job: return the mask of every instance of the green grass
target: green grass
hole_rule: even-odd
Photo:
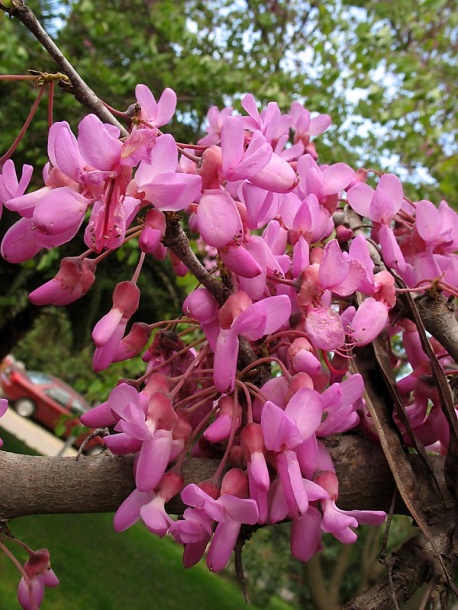
[[[177,610],[192,609],[205,610],[239,610],[247,607],[237,586],[220,576],[209,573],[205,566],[200,564],[187,571],[181,565],[182,549],[169,538],[161,540],[152,535],[140,524],[121,534],[116,534],[112,527],[112,515],[63,515],[28,517],[15,520],[9,524],[13,533],[35,549],[46,547],[50,549],[53,568],[62,583],[58,588],[46,590],[43,610]],[[0,610],[13,610],[18,607],[16,600],[16,589],[19,578],[18,572],[7,558],[0,554]],[[5,450],[27,452],[24,446],[8,434],[0,431]],[[290,607],[277,600],[269,604],[269,610],[286,610]],[[17,557],[22,561],[26,559],[19,547]]]

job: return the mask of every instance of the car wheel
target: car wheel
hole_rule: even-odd
[[[35,403],[31,400],[26,398],[21,398],[23,399],[19,399],[13,403],[13,408],[21,417],[28,418],[32,417],[36,409]]]

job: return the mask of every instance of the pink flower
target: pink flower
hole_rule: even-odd
[[[110,407],[119,420],[115,426],[115,433],[105,437],[104,441],[113,453],[120,454],[138,452],[138,457],[135,468],[135,477],[136,485],[139,491],[149,491],[154,489],[163,476],[172,457],[173,445],[173,430],[178,420],[169,395],[161,391],[157,391],[150,396],[137,392],[134,388],[126,384],[122,384],[113,390],[109,397]]]
[[[137,489],[132,492],[120,506],[115,514],[113,523],[115,531],[119,532],[124,531],[133,525],[141,518],[149,530],[160,537],[165,535],[173,521],[165,511],[165,503],[169,501],[181,491],[183,487],[183,478],[175,473],[170,472],[165,474],[160,481],[154,491],[140,491]]]
[[[355,313],[353,306],[346,309],[343,315],[346,325],[346,333],[353,344],[357,346],[363,346],[368,344],[374,340],[383,330],[388,320],[388,308],[384,303],[373,298],[369,297],[363,301]]]
[[[349,185],[355,174],[354,170],[344,163],[337,163],[330,166],[318,166],[311,155],[305,155],[298,160],[297,167],[301,181],[298,188],[299,196],[304,198],[312,193],[315,194],[320,204],[325,205],[329,212],[333,212],[337,204],[337,197],[339,193]]]
[[[200,139],[197,144],[199,144],[208,146],[218,144],[220,141],[222,126],[226,117],[232,114],[232,107],[225,107],[220,111],[216,106],[212,106],[207,113],[207,118],[208,124],[206,128],[207,135]]]
[[[254,132],[245,151],[244,123],[242,118],[237,116],[228,116],[224,122],[221,131],[222,171],[225,178],[230,181],[236,181],[250,178],[261,170],[266,166],[273,154],[272,148],[259,131]]]
[[[93,330],[92,335],[96,348],[93,360],[94,369],[97,371],[104,369],[111,363],[114,356],[124,334],[125,329],[130,318],[138,308],[140,296],[140,290],[134,282],[130,281],[125,281],[117,284],[113,294],[113,306],[111,310],[99,320]]]
[[[2,206],[8,201],[23,195],[30,181],[33,170],[33,167],[29,165],[24,165],[22,169],[22,174],[19,182],[17,178],[14,163],[10,158],[4,163],[0,177],[0,219],[2,215]]]
[[[135,175],[135,182],[139,192],[144,193],[144,198],[156,208],[163,211],[178,211],[184,209],[200,195],[202,182],[200,176],[193,174],[178,173],[178,153],[175,141],[170,134],[165,134],[157,139],[155,147],[153,148],[150,161],[142,161],[139,166]]]
[[[135,93],[137,101],[141,108],[140,117],[150,125],[157,127],[161,127],[169,122],[175,112],[177,100],[176,94],[171,88],[165,88],[157,103],[156,100],[150,89],[145,84],[138,84],[135,89]]]
[[[67,257],[62,259],[59,271],[56,277],[33,291],[29,296],[30,300],[36,305],[43,305],[52,304],[60,306],[69,304],[81,298],[89,289],[95,281],[95,276],[96,262],[92,259],[77,257]]]
[[[386,517],[386,513],[382,511],[363,511],[359,510],[345,511],[340,509],[336,506],[336,502],[338,495],[338,481],[336,475],[332,472],[325,472],[317,477],[316,482],[318,484],[328,491],[329,497],[320,501],[323,512],[323,516],[321,528],[324,532],[331,533],[342,543],[352,543],[356,541],[358,535],[350,528],[356,528],[360,523],[371,525],[381,525],[384,521]]]
[[[24,610],[38,610],[43,600],[45,587],[55,587],[59,585],[59,580],[53,571],[50,566],[50,557],[48,549],[41,549],[36,551],[29,551],[29,558],[24,565],[24,570],[27,577],[22,577],[19,583],[17,595],[19,603]]]
[[[183,514],[183,518],[174,522],[170,525],[169,532],[180,544],[184,545],[183,562],[184,567],[189,568],[196,564],[203,556],[212,535],[214,522],[202,508],[186,508]]]
[[[240,427],[242,412],[240,405],[235,404],[233,396],[223,396],[218,402],[219,411],[216,418],[206,429],[203,436],[211,443],[218,443],[228,438],[234,426],[235,432]]]
[[[308,153],[315,159],[317,158],[316,150],[314,145],[311,141],[311,137],[319,135],[326,131],[332,122],[331,117],[326,114],[320,114],[312,118],[309,111],[299,102],[293,102],[290,108],[290,113],[292,120],[292,129],[295,130],[294,142],[302,142],[305,148],[305,152]]]
[[[220,571],[227,565],[238,538],[242,523],[253,525],[258,522],[259,516],[257,505],[255,501],[234,495],[230,491],[237,492],[240,487],[240,479],[246,483],[243,473],[233,468],[225,475],[222,484],[220,497],[216,500],[209,495],[195,484],[190,484],[182,491],[181,496],[184,503],[190,506],[203,509],[207,516],[218,523],[211,542],[207,558],[207,565],[211,571]]]
[[[375,190],[364,182],[359,182],[348,191],[347,195],[347,199],[351,207],[361,216],[369,218],[376,223],[390,225],[394,216],[401,208],[403,201],[403,191],[401,182],[397,176],[390,174],[384,174],[380,179],[378,184]]]
[[[321,421],[323,410],[321,397],[314,389],[302,388],[293,395],[284,410],[268,400],[265,404],[261,416],[261,426],[266,448],[276,453],[276,464],[290,517],[297,517],[308,510],[308,499],[297,455],[295,449],[314,435]]]
[[[220,311],[219,317],[221,328],[217,341],[215,350],[214,373],[214,379],[215,385],[220,392],[232,391],[235,381],[239,344],[239,335],[253,341],[270,334],[282,327],[287,321],[291,313],[291,304],[289,298],[285,295],[269,297],[250,305],[251,300],[242,290],[230,296]]]
[[[200,234],[207,244],[216,248],[220,248],[232,242],[241,238],[243,231],[242,221],[239,212],[233,199],[225,190],[214,189],[216,190],[206,190],[200,200],[197,210],[197,226]]]

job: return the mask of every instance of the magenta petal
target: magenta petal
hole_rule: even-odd
[[[278,452],[283,450],[285,446],[292,449],[303,442],[301,434],[293,420],[279,407],[269,400],[264,405],[261,416],[261,426],[264,438],[265,445],[267,449]]]
[[[168,123],[171,119],[175,112],[177,102],[177,98],[176,94],[174,90],[170,88],[166,88],[161,95],[157,104],[157,112],[154,124],[156,127],[160,127]]]
[[[276,193],[285,193],[291,189],[297,181],[297,176],[290,164],[277,154],[273,153],[269,161],[262,170],[253,175],[249,178],[251,183],[263,189]]]
[[[41,604],[44,594],[44,583],[42,578],[35,576],[30,579],[31,588],[30,589],[24,578],[21,578],[18,586],[17,595],[18,601],[23,610],[36,610]]]
[[[218,503],[223,506],[227,515],[231,518],[241,523],[253,525],[257,522],[259,517],[257,505],[255,501],[251,499],[244,499],[228,494],[224,494],[219,498]]]
[[[139,167],[135,175],[135,182],[139,185],[140,189],[144,185],[153,183],[156,176],[163,174],[175,173],[178,165],[178,153],[176,143],[172,135],[166,134],[158,138],[151,154],[150,162],[141,162]]]
[[[402,273],[404,273],[406,266],[406,262],[403,254],[391,228],[385,225],[382,225],[378,233],[378,238],[381,246],[383,261],[389,266]]]
[[[158,430],[152,439],[143,442],[139,455],[135,475],[135,479],[137,487],[140,491],[146,491],[154,489],[161,479],[164,474],[169,462],[172,448],[172,431]]]
[[[120,532],[124,531],[136,523],[140,518],[140,510],[143,505],[151,500],[152,496],[152,492],[142,492],[136,489],[124,500],[114,515],[113,526],[116,532]]]
[[[249,472],[258,487],[263,491],[268,491],[270,484],[270,478],[265,457],[263,452],[253,452],[248,466]]]
[[[118,327],[123,317],[123,312],[117,308],[112,308],[109,312],[98,321],[92,332],[92,337],[96,346],[100,348],[106,345],[113,335]]]
[[[32,220],[29,218],[21,218],[8,229],[3,238],[1,245],[1,254],[5,260],[11,263],[20,263],[33,257],[43,247],[36,240],[36,234]]]
[[[43,581],[46,587],[52,588],[58,586],[60,583],[59,579],[51,568],[47,568],[42,574]]]
[[[113,454],[118,455],[126,455],[136,453],[140,451],[142,444],[138,439],[134,439],[123,433],[119,433],[104,437],[104,442]]]
[[[383,330],[388,320],[388,311],[385,304],[370,297],[362,303],[356,312],[351,323],[351,331],[350,329],[351,340],[358,346],[363,346],[373,341]]]
[[[403,190],[402,183],[396,175],[392,174],[383,174],[381,177],[377,188],[381,188],[387,193],[390,198],[392,202],[393,214],[397,212],[401,207],[403,199]]]
[[[310,311],[307,315],[305,323],[305,329],[309,339],[315,348],[329,350],[334,350],[342,346],[345,341],[345,334],[343,328],[341,319],[338,313],[329,308],[318,308]]]
[[[256,340],[265,335],[271,334],[283,326],[289,319],[291,312],[291,303],[288,296],[284,295],[269,297],[250,306],[236,318],[232,325],[232,330],[238,334],[242,335],[251,340]]]
[[[307,495],[303,483],[302,475],[295,451],[285,451],[278,454],[277,459],[277,468],[288,508],[290,518],[296,518],[307,511],[309,505]]]
[[[323,288],[332,288],[344,281],[349,271],[349,264],[343,254],[337,241],[335,239],[328,242],[324,249],[323,257],[320,264],[319,271],[319,277],[320,283]]]
[[[58,168],[67,176],[76,182],[79,181],[81,172],[84,168],[84,162],[81,156],[76,138],[72,132],[68,123],[65,121],[54,123],[50,129],[48,139],[48,154],[52,165]]]
[[[161,538],[166,534],[173,521],[167,514],[164,507],[165,502],[164,498],[159,495],[154,497],[151,501],[143,505],[140,509],[140,515],[143,521],[149,530]]]
[[[285,412],[295,423],[302,436],[302,440],[307,440],[317,429],[321,422],[323,411],[322,401],[319,393],[312,389],[308,388],[302,388],[293,395],[286,408]]]
[[[14,163],[10,158],[4,162],[0,176],[0,204],[4,204],[9,200],[22,195],[29,184],[33,171],[33,167],[29,165],[23,165],[21,179],[19,183],[17,177]]]
[[[231,416],[227,414],[223,414],[218,416],[208,427],[205,431],[203,436],[211,443],[216,443],[228,438],[231,432],[233,420]]]
[[[332,120],[330,116],[326,114],[320,114],[310,119],[310,123],[308,131],[309,135],[314,136],[319,135],[325,132],[332,123]]]
[[[109,403],[111,408],[119,417],[123,417],[125,407],[130,403],[138,404],[140,401],[140,396],[136,389],[131,385],[127,383],[120,383],[109,393]]]
[[[243,120],[239,117],[233,117],[229,116],[224,121],[221,131],[221,147],[223,159],[223,171],[225,174],[239,163],[243,156],[244,150],[244,131]]]
[[[228,518],[218,524],[213,537],[207,557],[207,565],[210,570],[216,572],[220,571],[225,568],[237,541],[241,526],[241,523]]]
[[[231,242],[242,234],[242,222],[234,201],[226,191],[218,190],[207,190],[201,198],[197,211],[197,219],[198,229],[203,239],[208,245],[220,248]]]
[[[219,252],[221,259],[226,266],[235,273],[245,278],[254,278],[262,273],[262,268],[256,260],[244,246],[231,246],[230,247],[221,249]]]
[[[328,195],[335,194],[347,187],[354,177],[355,171],[344,163],[337,163],[323,170],[322,175],[324,195]]]
[[[52,190],[42,198],[36,207],[33,213],[33,220],[36,227],[45,234],[55,235],[73,230],[76,233],[82,222],[90,201],[75,191],[67,187],[60,187]]]
[[[348,202],[354,211],[364,217],[369,217],[370,213],[370,207],[374,193],[374,189],[362,182],[358,182],[355,186],[350,189],[347,194],[347,198]]]
[[[423,200],[418,202],[416,210],[416,221],[415,225],[420,236],[426,243],[433,242],[441,233],[442,224],[439,211],[434,204],[427,200]],[[450,226],[448,228],[450,231]]]
[[[135,97],[141,108],[142,112],[145,116],[152,117],[156,117],[157,107],[157,103],[150,89],[146,85],[142,84],[137,84],[135,88]]]
[[[239,346],[239,339],[236,333],[229,329],[221,329],[217,340],[214,361],[214,383],[219,392],[230,392],[234,389]]]
[[[342,511],[336,507],[334,501],[330,500],[324,500],[322,504],[324,507],[323,521],[321,526],[323,530],[328,533],[332,533],[337,539],[344,543],[350,543],[356,541],[356,534],[348,528],[358,526],[358,522],[355,518],[350,516],[344,511]]]
[[[114,425],[119,420],[114,416],[109,402],[104,402],[88,411],[81,416],[80,419],[83,424],[89,427],[96,428]]]
[[[351,404],[362,397],[364,386],[363,377],[359,374],[353,374],[340,384],[340,389],[342,397],[342,404],[346,405]]]
[[[83,118],[79,125],[78,132],[78,143],[81,153],[85,160],[92,168],[108,171],[114,169],[118,163],[119,165],[122,145],[121,141],[112,136],[115,132],[120,133],[117,129],[102,123],[99,118],[92,114]]]
[[[308,242],[301,236],[300,236],[293,249],[292,268],[294,277],[297,278],[300,274],[310,263],[310,246]]]
[[[314,555],[322,549],[320,524],[321,526],[321,514],[313,505],[308,511],[299,518],[293,520],[291,528],[291,552],[294,557],[299,560],[305,562],[309,561]]]
[[[317,466],[318,456],[318,443],[315,435],[313,435],[296,447],[295,450],[301,469],[302,475],[308,479],[312,478]]]

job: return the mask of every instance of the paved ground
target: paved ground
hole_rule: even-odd
[[[31,448],[46,456],[56,456],[64,449],[65,445],[63,441],[59,439],[54,435],[32,421],[20,416],[10,408],[0,420],[0,426],[17,437],[18,439],[22,441]],[[62,455],[71,456],[77,453],[74,448],[66,448]]]

